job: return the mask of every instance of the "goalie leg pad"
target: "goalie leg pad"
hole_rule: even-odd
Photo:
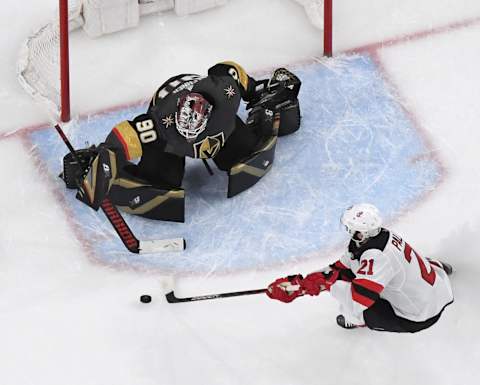
[[[259,138],[253,126],[245,125],[241,119],[237,116],[235,129],[223,146],[218,152],[213,159],[218,168],[223,171],[229,171],[236,163],[245,158],[250,156],[254,152],[258,142],[259,142]]]
[[[246,190],[258,182],[265,174],[269,172],[273,164],[275,151],[277,140],[277,136],[271,136],[261,143],[258,150],[254,152],[251,156],[236,164],[228,172],[229,177],[228,186],[228,199]]]
[[[133,178],[123,177],[115,180],[110,191],[109,197],[114,204],[121,210],[130,214],[137,215],[150,219],[179,222],[184,222],[184,190],[179,188],[175,189],[163,189],[140,181]]]
[[[300,127],[301,119],[299,103],[298,99],[293,100],[289,100],[280,106],[278,110],[280,114],[280,124],[278,132],[278,136],[285,136],[297,131]]]
[[[108,194],[113,182],[117,175],[117,158],[114,151],[106,147],[100,146],[97,155],[91,164],[79,188],[76,198],[96,210],[100,207],[101,203]]]

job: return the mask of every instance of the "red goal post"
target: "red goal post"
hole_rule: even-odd
[[[59,70],[60,82],[60,120],[63,122],[67,122],[71,119],[70,106],[70,81],[69,58],[69,17],[68,0],[59,0],[59,44],[60,66]]]
[[[333,52],[332,37],[333,39],[332,32],[333,24],[332,20],[333,14],[333,0],[324,0],[324,31],[323,35],[324,39],[324,55],[330,57],[332,56]]]
[[[34,99],[47,105],[55,120],[59,119],[63,122],[69,121],[71,117],[70,104],[69,34],[69,32],[86,25],[83,4],[90,0],[59,0],[58,18],[39,29],[36,33],[28,37],[21,52],[17,68],[18,78],[22,86]],[[323,51],[325,56],[332,56],[332,26],[333,0],[294,0],[303,6],[311,22],[318,28],[323,28]],[[186,4],[193,1],[197,8],[202,2],[209,3],[208,7],[225,4],[226,2],[236,0],[138,0],[138,7],[143,6],[149,7],[142,14],[168,10],[168,4],[174,4],[176,14],[185,14],[186,5],[176,6],[181,3]],[[113,4],[117,1],[124,3],[137,0],[102,0]],[[156,2],[162,5],[154,7],[150,6]]]

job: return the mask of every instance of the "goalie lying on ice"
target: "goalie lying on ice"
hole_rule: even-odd
[[[316,295],[323,291],[328,291],[340,304],[341,314],[337,318],[338,325],[347,329],[351,329],[366,326],[372,330],[398,332],[417,332],[429,327],[437,322],[446,306],[453,302],[453,295],[448,275],[452,274],[452,267],[446,263],[423,258],[403,239],[381,226],[382,221],[376,208],[369,204],[358,204],[346,210],[341,221],[351,238],[345,253],[339,260],[323,269],[305,276],[295,275],[278,279],[268,287],[267,294],[270,298],[289,303],[296,298],[305,294]]]
[[[301,82],[294,74],[283,68],[277,69],[269,80],[256,81],[246,73],[241,66],[233,62],[222,62],[210,68],[206,77],[193,74],[181,74],[168,79],[154,94],[146,113],[116,125],[103,143],[98,146],[78,151],[82,164],[78,165],[71,155],[65,155],[63,177],[68,187],[75,188],[81,184],[77,198],[96,210],[107,195],[115,205],[127,212],[154,219],[184,221],[184,192],[181,186],[184,175],[185,157],[203,159],[212,158],[219,169],[227,172],[229,176],[228,197],[232,197],[253,185],[270,170],[273,163],[277,137],[295,132],[300,127],[300,113],[298,97]],[[237,115],[241,99],[247,102],[248,117],[245,124]],[[130,161],[140,158],[138,165]]]

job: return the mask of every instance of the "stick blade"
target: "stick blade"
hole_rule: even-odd
[[[186,242],[184,238],[171,238],[173,239],[155,240],[143,240],[139,242],[139,254],[153,253],[166,252],[179,251],[183,251],[186,247]]]
[[[165,294],[166,298],[166,299],[168,303],[173,303],[182,302],[182,301],[178,299],[175,295],[173,290]]]

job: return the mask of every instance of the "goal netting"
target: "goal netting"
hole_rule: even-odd
[[[18,62],[17,69],[18,78],[23,88],[37,101],[45,105],[56,120],[66,121],[70,120],[70,102],[69,81],[68,36],[72,31],[82,28],[89,37],[95,38],[105,34],[118,31],[138,25],[140,16],[161,12],[174,12],[180,16],[203,11],[218,6],[224,5],[229,1],[233,2],[237,0],[59,0],[59,9],[51,21],[40,28],[25,40]],[[311,23],[316,27],[324,31],[324,51],[326,55],[331,56],[331,0],[293,0],[303,6]]]
[[[52,20],[26,39],[21,49],[17,66],[17,76],[20,83],[27,93],[31,95],[37,101],[45,104],[50,112],[56,117],[60,117],[62,105],[61,95],[60,48],[60,14],[58,11]],[[82,0],[69,0],[68,5],[68,27],[70,31],[80,28],[84,23],[81,13],[82,9]]]

